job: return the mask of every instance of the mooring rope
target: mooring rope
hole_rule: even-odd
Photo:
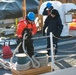
[[[14,64],[13,61],[14,55],[15,57],[16,52],[18,52],[18,50],[22,42],[19,43],[19,44],[15,49],[11,58],[10,57],[11,69],[12,69]]]
[[[1,68],[3,68],[7,70],[10,70],[11,69],[10,62],[6,62],[2,59],[0,57],[0,64]]]
[[[33,60],[27,53],[25,48],[24,43],[25,40],[24,41],[23,39],[23,44],[22,46],[25,54],[27,55],[30,60],[32,64],[32,67],[35,68],[39,68],[40,66],[40,64],[35,58],[33,62]],[[24,40],[25,39],[26,36],[26,32],[23,37],[23,38]],[[35,65],[36,64],[38,65]]]

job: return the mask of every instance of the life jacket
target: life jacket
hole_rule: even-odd
[[[35,23],[33,24],[28,23],[27,20],[23,20],[18,23],[17,31],[16,32],[17,36],[22,35],[23,32],[25,28],[32,29],[32,33],[35,34],[37,31]]]

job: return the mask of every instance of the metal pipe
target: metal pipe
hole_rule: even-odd
[[[50,47],[51,45],[50,49],[51,51],[50,52],[51,56],[50,54],[52,62],[51,61],[52,72],[54,68],[54,58],[53,47],[53,36],[51,31],[50,33]]]

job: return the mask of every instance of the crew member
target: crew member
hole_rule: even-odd
[[[17,30],[16,33],[18,37],[18,44],[23,40],[23,36],[26,31],[27,33],[27,39],[25,39],[25,47],[27,51],[27,52],[31,58],[34,53],[33,40],[31,39],[34,34],[36,34],[37,30],[36,25],[34,21],[35,21],[35,14],[33,12],[29,12],[24,20],[21,20],[18,24]],[[19,53],[23,53],[24,52],[22,47],[22,43],[21,46],[19,48]]]

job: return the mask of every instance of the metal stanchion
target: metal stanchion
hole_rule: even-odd
[[[50,43],[51,49],[50,47],[51,52],[50,50],[51,55],[50,53],[51,57],[51,62],[52,72],[54,69],[54,58],[53,47],[53,39],[52,32],[50,32]]]

